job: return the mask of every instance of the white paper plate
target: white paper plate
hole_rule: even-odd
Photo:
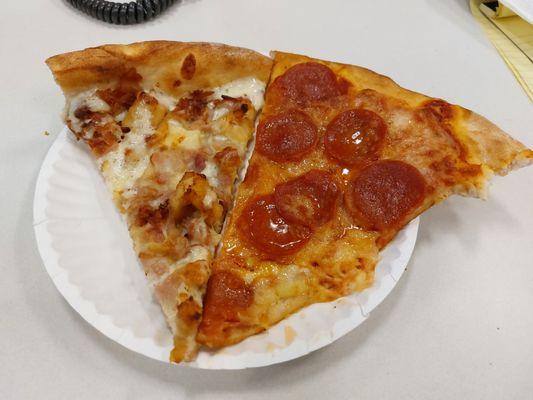
[[[38,248],[46,269],[57,288],[73,308],[88,322],[106,336],[129,349],[154,359],[166,362],[173,342],[159,307],[152,296],[139,263],[132,248],[127,230],[113,204],[97,168],[90,155],[80,143],[76,142],[66,128],[59,135],[46,156],[37,181],[34,203],[34,227]],[[196,361],[180,365],[209,369],[237,369],[270,365],[297,358],[331,343],[361,324],[369,314],[391,291],[403,273],[413,250],[418,230],[418,218],[408,225],[382,253],[382,259],[377,268],[374,285],[365,291],[332,302],[313,305],[304,309],[261,334],[252,337],[236,345],[215,352],[201,351]]]

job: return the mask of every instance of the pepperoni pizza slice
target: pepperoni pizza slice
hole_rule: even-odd
[[[47,62],[66,97],[65,120],[74,135],[88,146],[119,209],[127,222],[134,246],[169,325],[175,336],[171,360],[177,362],[194,358],[197,348],[195,337],[202,311],[202,300],[216,246],[219,241],[224,218],[233,200],[232,188],[253,131],[256,113],[262,105],[264,88],[271,70],[271,59],[249,50],[213,44],[168,42],[140,42],[132,45],[109,45],[51,57]]]
[[[380,250],[411,220],[433,205],[453,194],[483,197],[488,179],[495,173],[502,175],[512,169],[533,162],[533,152],[478,114],[447,102],[403,89],[390,79],[363,68],[312,59],[302,56],[276,52],[264,107],[257,130],[255,148],[244,180],[239,187],[233,212],[227,224],[219,253],[213,264],[204,302],[204,310],[197,341],[210,347],[228,346],[265,329],[303,307],[316,302],[329,301],[371,286]]]

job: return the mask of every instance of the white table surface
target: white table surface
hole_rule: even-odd
[[[114,344],[83,321],[62,298],[45,272],[35,246],[31,210],[35,180],[44,155],[62,126],[59,114],[64,100],[42,60],[53,54],[105,43],[165,39],[223,42],[258,49],[281,49],[366,66],[390,76],[407,87],[455,102],[486,115],[517,138],[533,148],[533,106],[470,15],[466,0],[360,1],[269,0],[188,0],[152,22],[132,27],[116,27],[93,21],[70,8],[63,0],[6,1],[0,14],[0,119],[1,123],[0,166],[0,310],[0,399],[94,399],[98,398],[137,399],[227,399],[241,397],[248,399],[533,399],[533,167],[494,181],[488,202],[455,197],[423,214],[418,241],[410,266],[395,290],[362,326],[332,345],[306,357],[281,365],[245,371],[217,372],[182,369],[152,361]]]

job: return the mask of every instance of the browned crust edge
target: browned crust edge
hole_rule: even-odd
[[[251,76],[266,83],[269,77],[273,60],[252,50],[220,44],[166,41],[148,41],[123,45],[111,44],[61,54],[48,58],[46,62],[65,94],[71,94],[94,87],[109,85],[118,79],[130,68],[135,68],[148,82],[175,96],[190,90],[214,87],[242,77]],[[196,60],[196,72],[192,78],[184,79],[180,73],[183,61],[189,54],[193,54]]]

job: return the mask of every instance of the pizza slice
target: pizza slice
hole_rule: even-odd
[[[264,88],[271,70],[271,60],[253,51],[223,45],[158,41],[121,45],[108,45],[60,55],[48,59],[47,63],[66,96],[65,120],[75,137],[88,145],[117,206],[127,223],[134,247],[174,336],[174,348],[170,357],[175,362],[194,358],[197,348],[195,336],[202,313],[202,300],[216,246],[219,242],[224,219],[233,199],[232,189],[253,131],[256,113],[262,106]]]
[[[204,311],[197,338],[200,343],[213,347],[229,345],[262,331],[303,307],[316,302],[329,301],[371,286],[380,250],[411,220],[433,205],[454,194],[484,198],[487,182],[493,174],[503,175],[513,169],[533,162],[533,152],[481,116],[462,107],[404,89],[388,78],[363,68],[312,59],[304,56],[275,52],[273,69],[257,131],[255,147],[245,178],[238,190],[235,206],[226,227],[219,254],[214,261],[204,303]]]

